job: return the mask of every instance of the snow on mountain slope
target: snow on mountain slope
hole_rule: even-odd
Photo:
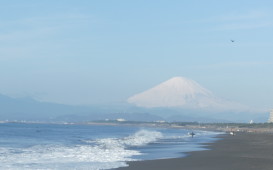
[[[205,109],[203,108],[212,109],[216,109],[220,110],[233,109],[239,107],[239,105],[222,99],[215,96],[208,90],[204,88],[196,82],[192,80],[182,77],[174,77],[148,90],[130,97],[127,102],[135,105],[141,107],[151,108],[158,107],[178,107],[198,109]]]

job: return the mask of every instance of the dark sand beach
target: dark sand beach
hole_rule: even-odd
[[[191,152],[187,157],[182,158],[168,159],[145,161],[128,162],[129,167],[119,168],[119,170],[183,170],[273,170],[273,134],[265,133],[246,133],[241,132],[236,134],[235,136],[227,135],[223,135],[219,136],[220,140],[212,144],[208,144],[208,148],[211,150]]]

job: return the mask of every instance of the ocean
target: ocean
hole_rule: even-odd
[[[98,125],[66,124],[45,124],[11,123],[0,123],[0,169],[11,170],[28,170],[37,169],[44,170],[53,169],[60,170],[64,169],[71,170],[91,170],[110,169],[127,166],[126,161],[150,160],[159,159],[185,157],[187,152],[205,149],[203,143],[213,142],[218,139],[214,138],[220,132],[202,131],[194,131],[195,135],[193,138],[188,134],[191,130],[172,128],[142,127],[134,126],[120,126]]]

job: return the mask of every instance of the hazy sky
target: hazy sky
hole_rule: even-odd
[[[179,0],[139,0],[135,1],[125,0],[48,0],[44,1],[30,0],[10,0],[0,2],[0,93],[17,97],[32,97],[39,100],[70,104],[90,104],[120,102],[124,101],[130,96],[152,87],[175,76],[182,76],[192,79],[221,97],[259,108],[273,108],[273,0],[208,0],[204,1],[196,0],[185,1]],[[234,44],[229,40],[235,40]]]

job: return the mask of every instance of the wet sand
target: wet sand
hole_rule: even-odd
[[[222,139],[213,144],[209,144],[208,148],[211,150],[202,151],[190,152],[188,156],[183,158],[168,159],[145,161],[128,162],[129,167],[118,168],[118,170],[273,170],[273,134],[265,133],[246,133],[241,132],[236,134],[235,136],[228,135],[224,135],[218,136]]]

